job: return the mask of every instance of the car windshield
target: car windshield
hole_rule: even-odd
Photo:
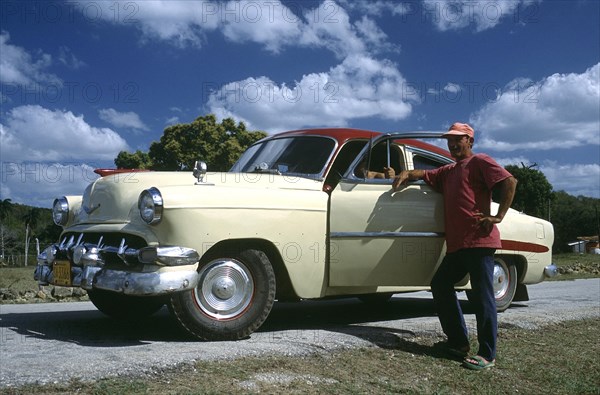
[[[267,140],[251,146],[231,169],[230,172],[260,172],[276,174],[287,174],[314,178],[321,177],[327,163],[335,147],[335,140],[326,137],[312,136],[294,136]]]

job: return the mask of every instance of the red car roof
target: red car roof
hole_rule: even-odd
[[[381,132],[349,128],[321,128],[317,129],[305,129],[289,131],[275,134],[268,137],[265,139],[276,137],[287,136],[310,135],[318,135],[331,137],[338,141],[340,145],[350,139],[361,138],[369,138],[376,137],[382,134]]]
[[[338,147],[340,147],[347,141],[351,139],[365,139],[374,138],[383,134],[382,132],[350,128],[319,128],[317,129],[305,129],[290,131],[279,133],[266,137],[265,139],[275,138],[285,136],[314,135],[325,136],[333,138],[338,142]],[[427,143],[421,140],[411,139],[399,139],[398,142],[403,144],[430,151],[448,158],[453,159],[448,151],[432,144]]]

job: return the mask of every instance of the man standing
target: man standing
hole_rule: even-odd
[[[501,245],[500,234],[495,224],[500,223],[511,205],[517,184],[514,177],[486,154],[473,154],[474,130],[467,124],[455,122],[443,136],[447,141],[449,151],[456,162],[433,170],[422,170],[402,171],[393,182],[394,191],[410,180],[422,179],[444,195],[445,227],[447,253],[431,282],[431,288],[440,323],[448,340],[442,346],[450,353],[464,357],[463,366],[477,371],[495,366],[497,329],[497,314],[493,286],[494,253]],[[469,346],[468,333],[460,305],[453,286],[469,273],[472,289],[469,299],[476,313],[479,349],[476,355],[469,357]],[[492,189],[498,189],[501,195],[497,214],[491,215],[491,206]]]

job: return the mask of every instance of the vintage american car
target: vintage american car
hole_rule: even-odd
[[[64,196],[53,201],[53,220],[64,228],[60,240],[40,254],[34,277],[42,284],[84,288],[97,309],[112,317],[129,318],[152,314],[166,304],[180,325],[197,338],[207,340],[232,340],[246,338],[263,324],[276,300],[282,301],[353,296],[370,303],[383,303],[395,293],[426,290],[445,252],[442,196],[422,181],[410,183],[394,193],[383,169],[432,169],[452,162],[450,154],[427,139],[439,139],[442,133],[386,133],[343,128],[290,131],[265,138],[250,147],[228,173],[208,172],[205,163],[198,161],[193,172],[170,172],[99,170],[100,177],[87,187],[82,196]],[[513,300],[528,300],[526,287],[557,273],[550,260],[554,229],[549,222],[511,210],[500,225],[502,248],[496,252],[494,278],[498,311],[506,309]],[[457,290],[470,290],[467,277],[456,285]]]

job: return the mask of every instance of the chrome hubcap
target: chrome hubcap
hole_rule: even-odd
[[[220,278],[214,282],[212,289],[212,293],[218,298],[222,300],[226,300],[231,298],[235,293],[236,288],[235,284],[233,280],[229,278]]]
[[[245,265],[234,259],[220,259],[214,261],[203,267],[199,273],[200,278],[195,293],[196,302],[202,311],[209,316],[216,319],[228,319],[236,316],[243,312],[249,305],[252,300],[254,292],[254,282],[251,274]]]
[[[493,280],[493,284],[495,296],[496,300],[502,298],[507,292],[509,285],[509,280],[507,272],[502,265],[496,262],[494,266]]]

